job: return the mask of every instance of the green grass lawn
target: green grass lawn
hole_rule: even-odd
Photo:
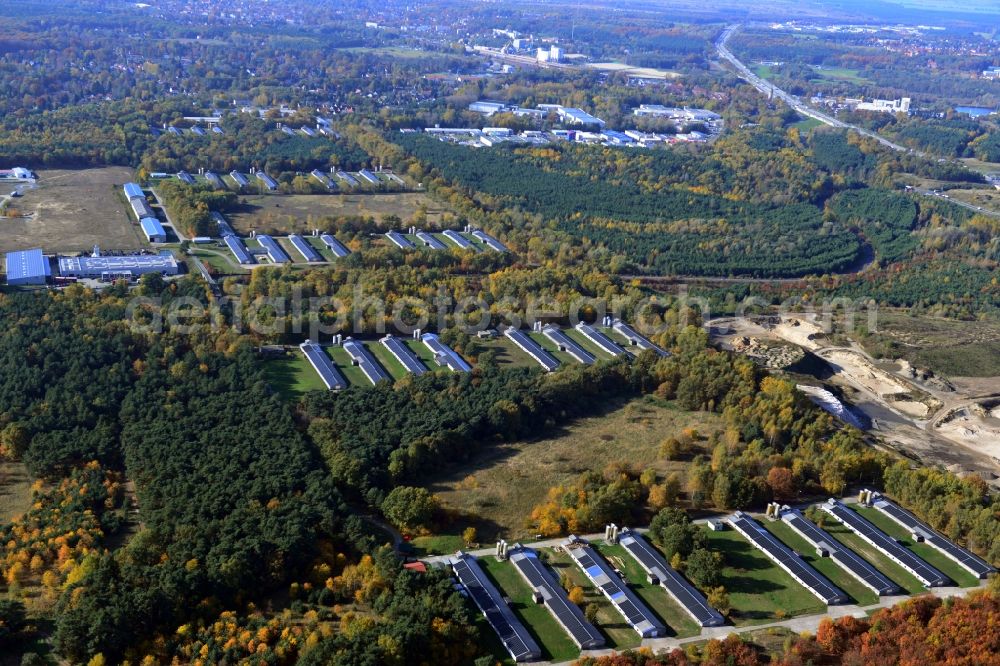
[[[307,241],[312,247],[318,251],[325,261],[336,261],[337,257],[330,250],[322,241],[318,236],[305,235]]]
[[[771,67],[766,65],[757,65],[751,68],[754,74],[763,79],[768,79],[773,76],[773,71]]]
[[[826,606],[735,531],[728,527],[722,532],[708,531],[709,547],[713,550],[723,553],[725,561],[720,582],[729,594],[732,607],[731,619],[737,626],[775,621],[785,617],[824,612]]]
[[[456,534],[443,534],[439,535],[420,536],[413,538],[410,542],[413,551],[413,555],[420,557],[435,555],[443,555],[452,554],[467,547],[460,536]]]
[[[821,557],[817,555],[814,547],[807,541],[795,532],[786,522],[780,521],[763,521],[766,528],[783,542],[801,555],[803,559],[842,590],[849,594],[856,604],[864,606],[878,603],[878,595],[861,583],[838,564],[831,557]]]
[[[821,527],[839,541],[872,564],[877,569],[891,580],[902,587],[909,594],[921,594],[927,590],[914,576],[831,517],[825,515]]]
[[[647,582],[646,573],[634,558],[620,545],[595,544],[596,549],[625,574],[630,586],[648,607],[666,624],[670,634],[681,638],[700,635],[701,628],[673,598],[659,585],[653,585]]]
[[[860,74],[859,70],[840,67],[826,67],[822,68],[814,68],[814,70],[821,78],[833,80],[844,81],[857,84],[867,84],[871,83],[870,79],[865,77]]]
[[[554,343],[541,333],[533,332],[527,334],[540,345],[545,350],[549,352],[563,365],[572,365],[580,363],[567,352],[559,351]]]
[[[496,354],[496,360],[498,365],[512,368],[523,367],[541,368],[541,366],[534,359],[524,352],[505,336],[501,336],[491,340],[480,340],[476,342],[485,350],[492,351]]]
[[[940,551],[927,543],[915,543],[907,531],[877,509],[864,507],[855,507],[860,514],[892,537],[898,540],[917,555],[949,577],[957,584],[962,587],[976,587],[980,581],[974,576],[945,555]]]
[[[591,342],[587,337],[574,328],[568,328],[564,330],[568,336],[580,344],[583,348],[591,353],[599,360],[604,360],[613,359],[612,355],[604,351]]]
[[[308,392],[314,390],[328,390],[310,363],[301,352],[295,351],[282,358],[270,359],[263,361],[263,365],[265,376],[270,386],[285,399],[296,403]]]
[[[385,346],[377,341],[366,344],[368,348],[385,370],[395,379],[401,379],[409,374],[405,368]]]
[[[790,124],[788,128],[795,128],[800,132],[807,132],[823,125],[822,122],[814,118],[809,117],[805,117],[800,120]]]
[[[411,337],[404,340],[406,345],[411,349],[430,370],[435,371],[441,370],[448,371],[447,368],[443,368],[434,361],[434,355],[426,345],[421,340],[415,340]]]
[[[373,385],[358,366],[352,365],[352,360],[349,354],[341,346],[333,345],[324,348],[344,377],[351,386],[370,387]]]
[[[607,647],[621,649],[637,647],[641,642],[640,637],[613,605],[594,587],[584,573],[568,555],[547,550],[550,554],[549,561],[559,578],[564,572],[573,585],[583,588],[585,595],[584,608],[591,603],[596,603],[599,609],[595,626],[605,635],[607,642]]]
[[[225,255],[229,250],[214,250],[197,248],[199,249],[192,249],[191,254],[199,258],[206,264],[212,267],[217,274],[246,274],[249,272],[235,263],[236,259]]]
[[[542,658],[555,662],[569,661],[579,656],[579,649],[543,604],[536,604],[532,598],[531,589],[518,572],[511,562],[499,562],[493,557],[485,557],[478,560],[494,583],[510,600],[510,607],[537,641],[543,652]]]

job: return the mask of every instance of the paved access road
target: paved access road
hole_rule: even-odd
[[[723,639],[733,633],[739,634],[773,628],[784,628],[796,633],[806,632],[815,633],[824,618],[836,619],[850,615],[859,618],[864,618],[872,611],[893,606],[913,597],[905,596],[882,597],[878,603],[868,606],[846,605],[830,606],[825,613],[797,617],[772,623],[740,627],[727,626],[704,628],[699,636],[680,639],[674,638],[658,638],[642,640],[641,647],[650,649],[656,652],[669,651],[687,644],[714,639]],[[988,585],[988,581],[981,581],[977,587],[968,588],[950,587],[932,588],[927,594],[942,598],[961,597],[978,590],[983,589]],[[614,654],[614,649],[586,650],[580,656],[598,656]],[[575,661],[563,662],[558,666],[568,666]]]

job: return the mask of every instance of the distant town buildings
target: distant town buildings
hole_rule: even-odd
[[[721,120],[721,116],[709,110],[684,107],[667,107],[662,105],[648,104],[643,104],[633,110],[633,115],[639,117],[663,117],[678,122],[715,122]]]
[[[527,116],[542,120],[550,113],[555,113],[561,122],[571,125],[587,125],[601,127],[605,125],[605,121],[577,108],[563,106],[556,104],[541,104],[535,109],[527,108],[496,101],[480,100],[469,105],[469,110],[491,116],[497,113],[511,113],[517,116]]]
[[[982,71],[982,78],[990,80],[996,80],[1000,79],[1000,66],[994,66]]]

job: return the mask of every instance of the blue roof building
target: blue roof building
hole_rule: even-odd
[[[162,243],[166,242],[166,234],[162,225],[158,219],[154,217],[143,217],[140,221],[141,228],[150,243]]]
[[[145,196],[141,188],[138,184],[133,182],[129,182],[124,185],[124,191],[127,199],[131,199],[137,197],[143,197]]]
[[[6,258],[7,284],[12,285],[26,285],[45,284],[51,273],[49,261],[43,254],[40,248],[21,251],[7,252]]]

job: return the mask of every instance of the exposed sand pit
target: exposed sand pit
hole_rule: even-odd
[[[996,459],[1000,459],[1000,420],[997,416],[998,408],[994,408],[988,415],[982,408],[977,406],[970,408],[964,408],[957,410],[937,424],[936,429],[939,433],[947,438],[975,449]]]
[[[858,387],[884,400],[892,407],[902,413],[915,418],[925,418],[931,409],[926,404],[910,397],[917,389],[903,380],[895,377],[885,371],[878,368],[862,355],[851,351],[835,349],[818,352],[841,376]]]
[[[772,333],[790,342],[810,350],[815,350],[821,347],[820,341],[826,338],[825,334],[819,326],[803,319],[789,317],[782,319],[781,323],[774,328]]]

